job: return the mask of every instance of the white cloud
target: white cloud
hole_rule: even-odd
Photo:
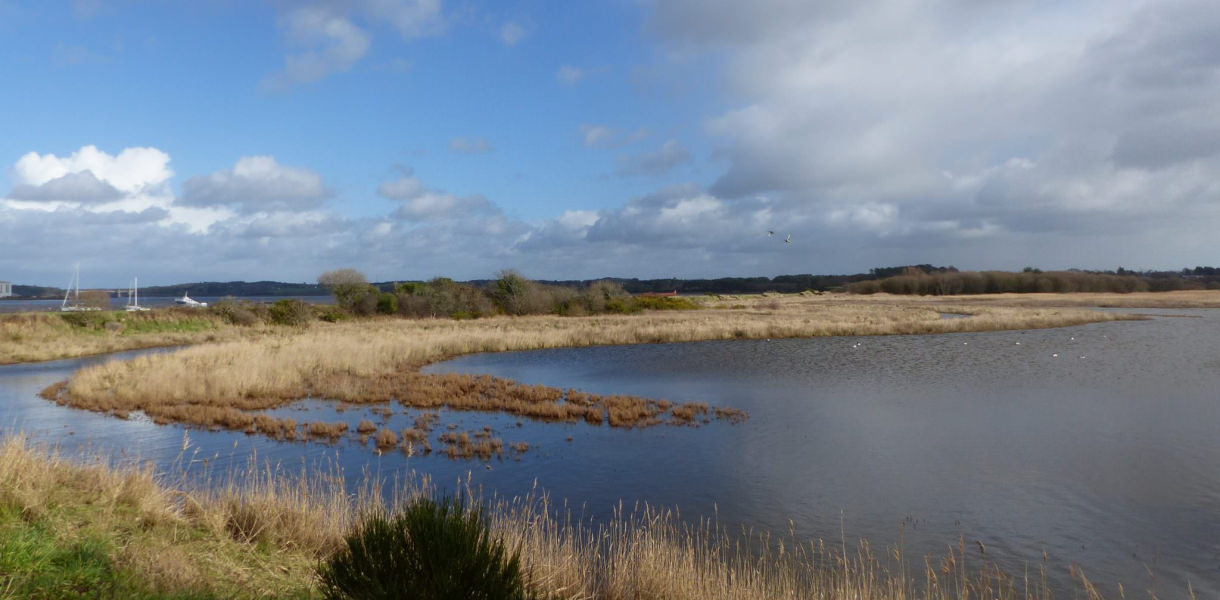
[[[393,181],[382,183],[378,189],[379,195],[399,203],[399,208],[392,214],[397,218],[413,222],[421,222],[460,219],[475,219],[489,216],[499,217],[503,214],[499,207],[481,195],[474,195],[461,197],[443,192],[425,188],[417,178],[408,175]]]
[[[574,66],[565,64],[558,68],[556,72],[556,79],[562,84],[568,86],[574,86],[584,77],[585,73],[582,69]]]
[[[218,171],[209,175],[192,177],[183,184],[183,195],[180,201],[182,206],[205,207],[230,207],[243,213],[274,211],[295,211],[317,207],[332,194],[317,173],[306,169],[281,165],[271,156],[253,156],[240,158],[231,170]]]
[[[134,192],[166,182],[174,174],[169,166],[170,156],[157,148],[140,147],[123,149],[118,155],[111,156],[90,144],[71,154],[61,158],[53,154],[28,153],[19,158],[13,168],[17,183],[38,186],[73,173],[90,172],[97,178],[124,192]]]
[[[529,35],[529,31],[524,26],[513,21],[508,21],[502,25],[499,31],[500,38],[505,45],[510,47],[514,46]]]
[[[127,148],[115,156],[88,145],[65,157],[31,152],[21,156],[12,168],[15,186],[6,199],[0,199],[0,204],[12,208],[47,211],[84,209],[90,212],[126,211],[138,213],[150,208],[168,209],[173,199],[166,183],[172,175],[169,155],[155,148]]]
[[[262,87],[271,90],[283,89],[296,84],[315,82],[333,74],[348,71],[366,55],[371,44],[371,35],[366,27],[355,23],[358,18],[371,25],[384,25],[395,29],[403,39],[410,40],[437,33],[442,29],[441,0],[312,0],[285,6],[279,20],[287,39],[296,50],[286,55],[284,70],[265,79]]]

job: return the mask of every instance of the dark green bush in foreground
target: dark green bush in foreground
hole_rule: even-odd
[[[413,502],[400,514],[391,518],[376,514],[366,519],[347,537],[345,547],[318,569],[325,598],[363,600],[400,598],[435,599],[521,599],[529,597],[525,590],[518,555],[507,551],[502,542],[493,539],[481,513],[476,510],[467,511],[459,501],[446,499],[439,502],[423,497]]]

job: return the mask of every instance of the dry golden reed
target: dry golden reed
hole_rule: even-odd
[[[120,567],[165,593],[208,593],[223,597],[250,598],[317,595],[314,567],[342,546],[343,537],[364,514],[391,512],[418,495],[432,493],[428,482],[409,478],[387,488],[382,481],[367,479],[353,489],[338,470],[313,468],[296,473],[253,461],[241,472],[187,477],[173,467],[158,475],[151,465],[130,463],[117,466],[104,457],[80,463],[32,447],[20,436],[9,435],[0,444],[0,505],[67,538],[82,530],[112,537],[121,551],[113,558]],[[1013,574],[997,568],[981,547],[976,551],[959,538],[943,556],[922,556],[922,570],[896,546],[876,552],[869,543],[827,542],[788,536],[730,534],[713,521],[685,522],[675,512],[642,506],[615,509],[600,525],[574,517],[565,506],[554,506],[546,495],[532,495],[473,504],[485,511],[494,537],[519,551],[529,587],[540,597],[557,600],[596,599],[738,600],[832,598],[863,600],[1048,600],[1054,596],[1047,583],[1047,570],[1060,568],[1044,561],[1032,572]],[[1064,590],[1068,597],[1102,600],[1101,591],[1073,566],[1074,590]]]

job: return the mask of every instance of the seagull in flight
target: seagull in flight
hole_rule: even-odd
[[[791,235],[789,234],[784,241],[786,243],[791,243]]]
[[[772,230],[768,230],[767,235],[768,233],[768,237],[773,237],[774,235],[774,231]]]

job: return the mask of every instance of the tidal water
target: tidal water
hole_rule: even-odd
[[[0,302],[0,313],[23,312],[58,312],[62,304],[62,299],[6,299]],[[295,299],[314,304],[334,304],[333,296],[248,296],[235,299],[270,304],[282,299]],[[150,308],[176,306],[175,300],[180,297],[149,297],[139,296],[139,305]],[[110,299],[110,307],[114,310],[122,310],[128,301],[126,296],[113,295]],[[191,296],[198,301],[212,304],[226,298],[213,296]]]
[[[978,540],[986,546],[988,558],[1017,573],[1040,568],[1045,550],[1049,578],[1064,597],[1072,597],[1071,563],[1107,592],[1121,581],[1130,596],[1185,597],[1188,583],[1200,599],[1220,597],[1220,311],[1157,310],[1153,319],[1045,330],[941,335],[714,342],[567,349],[468,356],[432,366],[427,371],[484,373],[561,387],[731,406],[749,411],[747,423],[626,430],[580,425],[539,424],[477,414],[442,414],[440,433],[448,422],[470,431],[489,424],[505,442],[528,441],[533,447],[518,460],[456,461],[440,456],[407,458],[397,451],[381,455],[353,440],[332,446],[275,442],[231,432],[190,431],[187,455],[209,456],[213,467],[245,463],[250,455],[292,466],[321,460],[386,477],[425,472],[444,488],[466,475],[486,492],[509,497],[542,488],[592,519],[605,518],[620,501],[679,508],[686,519],[716,515],[722,525],[767,530],[835,542],[869,539],[875,547],[897,543],[902,530],[906,556],[940,555],[963,538],[976,561]],[[122,356],[0,367],[0,427],[58,443],[64,452],[106,450],[168,463],[183,456],[184,429],[60,408],[36,397],[37,391],[88,363]],[[357,421],[370,415],[317,402],[302,402],[278,412],[303,420]],[[398,408],[387,424],[396,430],[408,427],[413,416]]]

